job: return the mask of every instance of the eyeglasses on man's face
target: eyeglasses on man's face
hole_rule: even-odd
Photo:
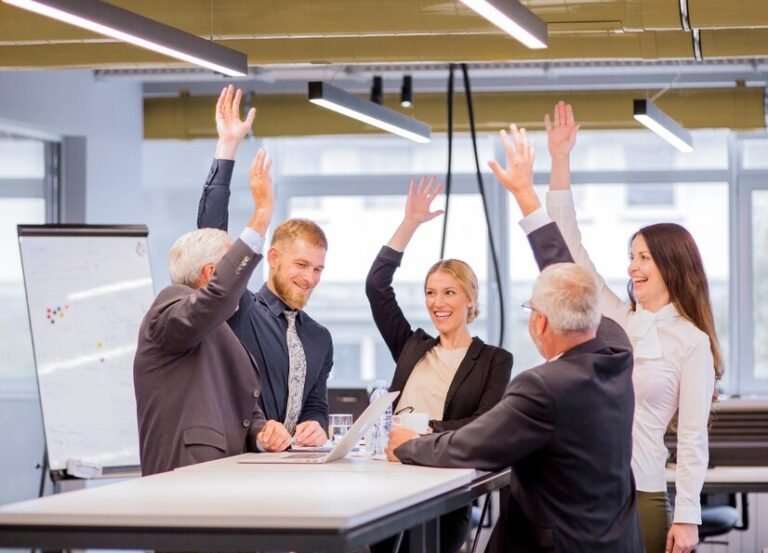
[[[521,308],[527,313],[530,313],[536,311],[538,312],[539,310],[532,306],[530,302],[531,301],[528,301],[521,304]]]

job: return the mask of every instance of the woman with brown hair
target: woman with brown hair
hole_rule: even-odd
[[[648,553],[689,553],[697,544],[701,512],[699,499],[708,463],[708,439],[707,428],[711,405],[716,394],[715,381],[722,376],[723,362],[715,330],[707,280],[699,251],[693,238],[685,228],[672,222],[643,227],[631,236],[629,246],[628,289],[629,301],[625,302],[602,282],[601,306],[604,315],[619,322],[627,332],[633,344],[635,365],[633,375],[635,394],[632,467],[636,483],[639,516]],[[575,260],[599,275],[582,245],[570,185],[569,154],[575,142],[578,128],[570,105],[560,102],[555,108],[554,119],[545,118],[552,168],[546,209],[549,216],[558,224]],[[671,513],[666,490],[665,466],[669,454],[664,442],[664,434],[675,416],[677,437],[675,512]]]
[[[478,315],[478,280],[468,263],[455,259],[441,260],[434,264],[427,273],[424,288],[426,307],[439,336],[434,337],[421,328],[413,329],[398,304],[392,282],[407,245],[420,225],[441,215],[443,211],[430,211],[430,205],[443,187],[422,178],[417,187],[411,182],[407,198],[404,217],[388,244],[381,249],[370,270],[366,282],[366,292],[375,322],[397,365],[389,391],[401,391],[394,406],[395,413],[406,409],[429,414],[429,429],[436,432],[460,428],[489,410],[499,402],[510,379],[513,356],[504,349],[486,344],[470,334],[468,326]],[[466,536],[469,526],[468,508],[462,508],[440,517],[441,551],[449,553],[458,551]],[[392,552],[394,539],[371,546],[373,552]],[[408,546],[403,544],[400,549],[407,552]]]

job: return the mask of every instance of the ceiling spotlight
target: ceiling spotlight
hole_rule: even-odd
[[[516,39],[529,48],[538,49],[547,48],[547,27],[546,23],[530,11],[517,0],[460,0],[466,5]]]
[[[371,90],[370,101],[380,105],[384,104],[383,103],[383,81],[381,76],[374,76]]]
[[[325,82],[309,82],[308,93],[308,98],[310,102],[376,127],[420,143],[430,143],[431,127],[425,123],[373,102],[348,93]]]
[[[413,95],[412,76],[408,75],[404,75],[401,88],[401,96],[400,103],[402,107],[409,108],[413,106]]]
[[[247,57],[244,53],[221,46],[213,42],[107,3],[96,0],[2,0],[6,3],[144,48],[230,76],[246,76],[248,72]]]
[[[681,125],[661,110],[649,100],[635,99],[633,103],[633,115],[635,119],[682,152],[689,153],[693,151],[693,146],[691,134]]]

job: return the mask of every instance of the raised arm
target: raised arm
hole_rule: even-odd
[[[422,178],[416,186],[413,180],[410,184],[403,219],[387,245],[383,247],[371,266],[366,281],[366,291],[374,321],[396,362],[406,341],[414,332],[398,304],[392,284],[394,274],[400,264],[404,250],[418,227],[422,224],[442,214],[443,210],[431,211],[431,203],[442,190],[442,185],[435,185],[435,179]]]
[[[572,107],[561,101],[555,107],[552,120],[547,113],[545,121],[548,137],[548,146],[552,162],[549,191],[547,195],[546,209],[548,214],[557,224],[561,231],[575,262],[589,269],[597,278],[601,287],[601,312],[624,326],[628,312],[627,304],[609,288],[595,267],[582,243],[581,233],[578,227],[573,197],[571,191],[570,152],[575,144],[579,125],[575,122]]]
[[[172,300],[162,307],[150,325],[150,334],[170,351],[184,351],[199,344],[202,339],[232,315],[255,267],[261,258],[260,249],[274,210],[274,198],[269,171],[272,163],[266,159],[266,153],[260,149],[249,170],[250,187],[254,205],[254,211],[240,238],[217,264],[210,281],[192,294]]]
[[[215,117],[218,136],[214,159],[200,200],[197,224],[199,228],[218,228],[226,231],[228,227],[228,206],[230,195],[230,184],[236,152],[239,145],[251,129],[256,112],[255,108],[250,108],[244,121],[240,119],[240,105],[242,98],[242,89],[235,91],[234,86],[230,85],[222,89],[216,105]]]
[[[423,176],[415,187],[413,181],[410,182],[403,219],[387,245],[398,252],[403,252],[420,225],[431,220],[445,212],[442,210],[431,211],[431,203],[443,189],[443,184],[435,184],[435,178],[427,179]]]
[[[570,154],[575,144],[579,126],[575,121],[571,105],[561,101],[556,104],[552,120],[547,113],[544,120],[547,133],[549,153],[551,157],[550,190],[569,190],[571,185],[570,162]]]

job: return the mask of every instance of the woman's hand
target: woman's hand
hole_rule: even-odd
[[[443,184],[435,184],[436,180],[433,176],[428,180],[423,176],[417,185],[411,180],[403,219],[387,245],[396,251],[403,252],[418,227],[423,223],[432,220],[445,212],[442,210],[430,211],[431,202],[439,195],[443,188]]]
[[[665,553],[689,553],[695,548],[699,541],[698,530],[698,526],[694,524],[680,523],[673,523],[668,533],[665,549]]]
[[[405,209],[405,220],[418,224],[429,221],[445,212],[442,210],[430,211],[431,203],[440,193],[443,189],[443,185],[439,184],[435,185],[436,180],[434,176],[428,180],[423,176],[416,187],[413,179],[410,183]]]
[[[548,146],[550,154],[553,160],[569,156],[572,149],[575,144],[579,125],[575,123],[572,106],[560,100],[555,106],[552,121],[547,113],[544,120],[548,139]]]

